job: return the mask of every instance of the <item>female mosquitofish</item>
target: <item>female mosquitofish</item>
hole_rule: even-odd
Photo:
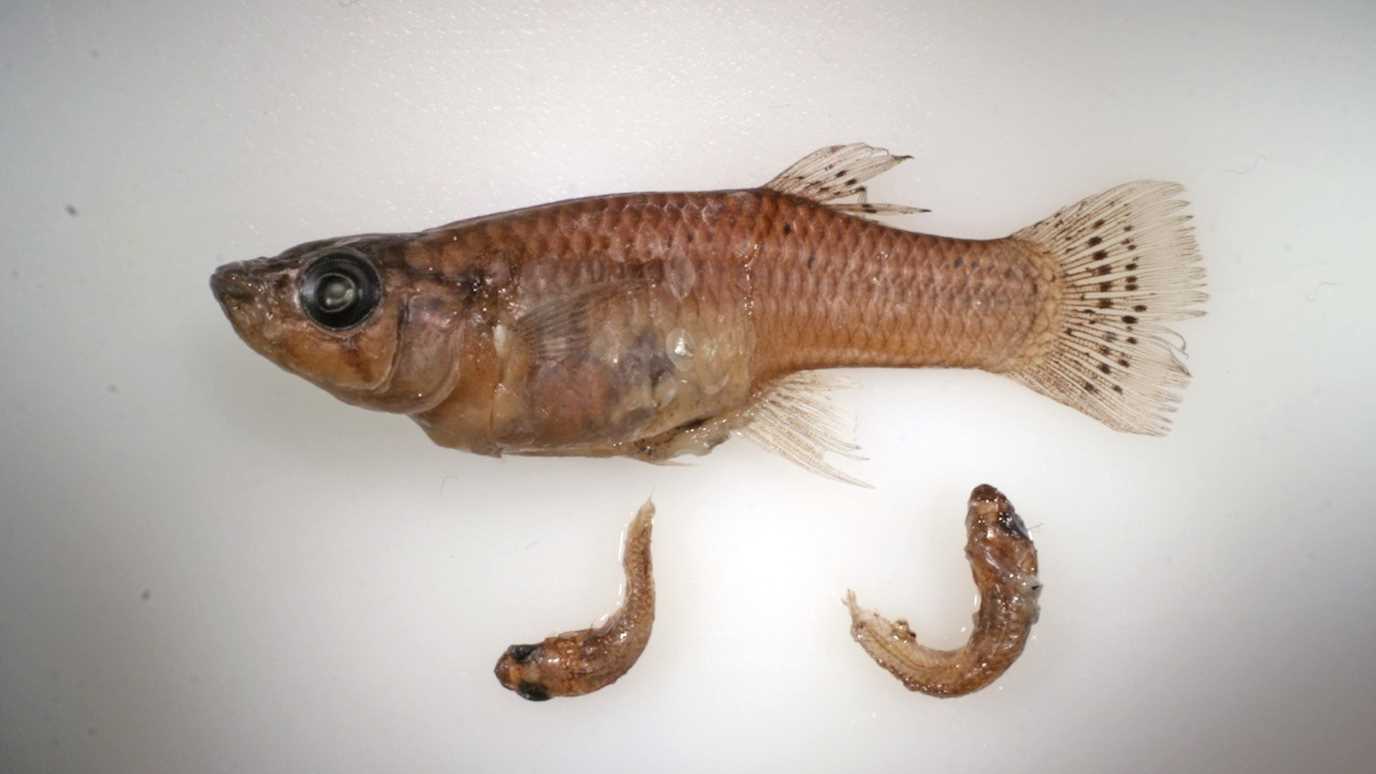
[[[968,642],[956,650],[936,650],[918,643],[906,620],[891,621],[872,611],[860,608],[852,590],[843,601],[850,611],[852,636],[878,664],[898,678],[908,689],[943,698],[964,695],[983,688],[1003,674],[1022,653],[1033,624],[1038,620],[1041,586],[1036,549],[1013,505],[996,489],[986,484],[978,487],[971,493],[966,520],[967,542],[965,549],[981,599]]]
[[[633,193],[578,199],[466,220],[415,233],[358,235],[308,242],[274,257],[220,266],[210,285],[237,333],[257,352],[351,404],[409,415],[437,444],[487,454],[623,455],[650,461],[708,451],[734,433],[746,434],[810,469],[844,478],[824,456],[855,451],[827,416],[823,380],[808,371],[838,367],[967,367],[1005,374],[1118,430],[1163,435],[1189,373],[1178,359],[1184,342],[1163,323],[1202,314],[1204,272],[1177,184],[1139,181],[1092,196],[1006,238],[972,241],[887,228],[867,216],[919,211],[911,207],[869,203],[863,183],[906,159],[862,143],[818,149],[760,188],[692,193]]]
[[[549,637],[538,644],[511,645],[499,659],[494,671],[499,683],[526,699],[541,702],[557,696],[576,696],[596,691],[618,680],[636,663],[649,641],[655,616],[655,598],[651,546],[654,506],[647,500],[627,528],[623,551],[625,590],[622,605],[600,626]]]

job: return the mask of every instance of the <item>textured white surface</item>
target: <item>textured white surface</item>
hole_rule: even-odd
[[[7,3],[0,7],[0,406],[0,768],[7,772],[376,771],[1355,771],[1376,757],[1373,477],[1373,182],[1376,178],[1376,13],[1370,3],[1177,3],[895,4],[845,12],[835,3],[551,7],[317,0],[299,3]],[[760,183],[817,145],[866,140],[917,156],[874,186],[875,198],[935,208],[904,226],[972,237],[1007,233],[1075,199],[1132,177],[1175,178],[1189,186],[1213,293],[1208,317],[1183,325],[1197,377],[1166,440],[1117,435],[1004,379],[968,372],[855,372],[864,387],[845,396],[872,461],[852,469],[880,487],[862,492],[809,475],[738,440],[679,470],[608,460],[490,460],[434,448],[407,419],[355,410],[263,361],[235,339],[205,286],[214,265],[345,232],[424,228],[453,218],[580,194]],[[1003,487],[1036,529],[1046,584],[1043,619],[1025,656],[994,689],[954,702],[909,695],[848,639],[845,588],[939,644],[961,641],[973,594],[961,549],[964,496],[981,480]],[[642,662],[616,686],[586,698],[531,705],[500,689],[489,670],[505,644],[585,625],[615,604],[618,533],[647,493],[655,496],[660,619]]]

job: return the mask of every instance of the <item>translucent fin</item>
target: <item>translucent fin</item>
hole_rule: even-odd
[[[1203,315],[1205,272],[1181,194],[1184,188],[1169,182],[1141,181],[1124,184],[1071,206],[1012,236],[1032,243],[1057,258],[1063,283],[1063,317],[1057,337],[1047,352],[1012,375],[1021,382],[1116,429],[1152,435],[1164,435],[1190,374],[1181,361],[1185,348],[1184,339],[1162,323]]]
[[[854,204],[827,204],[842,212],[873,214],[904,214],[927,211],[921,208],[888,204],[872,204],[867,201],[865,182],[912,157],[895,156],[885,149],[873,147],[862,143],[828,146],[813,152],[782,172],[764,186],[768,189],[799,196],[821,203],[830,203],[837,199],[858,195],[861,201]]]
[[[644,287],[644,283],[636,280],[601,282],[540,303],[528,310],[517,319],[513,330],[530,345],[539,359],[558,360],[587,348],[591,335],[587,321],[589,311],[602,303]]]
[[[847,385],[843,381],[811,372],[801,372],[784,378],[769,385],[744,413],[744,422],[739,432],[768,449],[809,470],[835,480],[867,488],[872,486],[832,466],[826,459],[827,453],[834,453],[850,459],[863,460],[859,446],[847,439],[850,434],[845,422],[829,397],[828,392]]]

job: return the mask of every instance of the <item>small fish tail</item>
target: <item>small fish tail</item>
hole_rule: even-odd
[[[1058,266],[1061,291],[1060,311],[1050,340],[1009,375],[1034,389],[1121,431],[1164,436],[1190,374],[1183,362],[1185,340],[1164,323],[1203,315],[1205,274],[1185,202],[1178,198],[1184,188],[1169,182],[1139,181],[1119,186],[1068,207],[1012,236],[1055,258]]]

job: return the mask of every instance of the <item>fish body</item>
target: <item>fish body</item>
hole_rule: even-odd
[[[494,674],[502,686],[531,701],[542,701],[561,696],[579,696],[599,690],[617,681],[638,661],[649,642],[655,617],[655,593],[651,544],[655,507],[648,499],[625,530],[622,561],[625,583],[622,604],[599,625],[546,638],[539,643],[510,645],[494,666]]]
[[[219,267],[211,286],[238,334],[257,351],[349,403],[412,416],[437,444],[484,454],[624,455],[652,461],[709,450],[736,431],[751,435],[806,466],[828,473],[827,452],[852,450],[828,421],[815,370],[839,367],[967,367],[1008,374],[1119,429],[1160,434],[1186,375],[1159,321],[1197,314],[1203,275],[1172,184],[1132,183],[1087,200],[1006,239],[965,240],[899,230],[865,216],[914,209],[867,203],[862,182],[903,160],[880,149],[854,145],[823,148],[760,188],[686,193],[633,193],[578,199],[461,221],[417,233],[351,236],[302,244],[276,257]],[[856,194],[862,202],[837,205],[836,199]]]
[[[900,680],[910,690],[942,698],[965,695],[987,686],[1005,672],[1021,655],[1040,614],[1041,582],[1036,548],[1022,520],[1006,497],[987,483],[972,490],[966,516],[967,540],[965,552],[981,599],[966,643],[957,649],[941,650],[921,644],[905,619],[891,621],[874,611],[861,608],[853,590],[843,600],[851,615],[851,637],[879,664]]]

